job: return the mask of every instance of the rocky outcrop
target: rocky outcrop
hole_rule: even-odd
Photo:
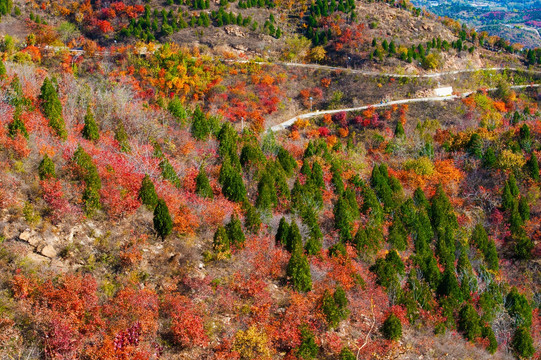
[[[43,233],[39,233],[34,230],[26,229],[18,235],[18,239],[25,242],[32,246],[35,252],[41,255],[51,259],[55,258],[57,255],[57,251],[54,246],[59,244],[59,239],[56,235],[49,231]]]

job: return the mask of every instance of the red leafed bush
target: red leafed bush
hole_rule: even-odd
[[[339,126],[346,127],[347,125],[347,116],[346,112],[342,111],[334,115],[333,119],[335,123],[337,123],[341,125]]]
[[[114,29],[109,21],[105,20],[98,20],[96,25],[99,30],[103,33],[105,34],[114,31]]]
[[[327,137],[330,136],[331,132],[330,131],[327,127],[321,127],[317,130],[319,131],[319,135],[323,137]]]
[[[172,322],[170,330],[173,336],[175,342],[184,347],[188,347],[199,346],[204,347],[208,346],[209,340],[204,330],[203,319],[199,316],[194,308],[194,306],[188,298],[182,296],[172,295],[168,295],[163,303],[163,307],[172,319]]]
[[[40,185],[42,192],[43,199],[47,205],[49,209],[49,214],[50,218],[53,223],[59,222],[62,217],[69,211],[70,207],[68,200],[65,198],[64,194],[60,180],[53,178],[40,181]]]

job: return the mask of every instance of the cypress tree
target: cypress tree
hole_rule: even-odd
[[[7,73],[4,62],[2,61],[0,61],[0,78],[5,78],[7,74]]]
[[[162,242],[170,233],[171,235],[173,225],[172,221],[167,205],[163,199],[158,199],[157,204],[154,210],[154,215],[153,220],[154,228],[158,236],[162,237]]]
[[[490,240],[484,253],[485,258],[485,262],[486,262],[489,269],[494,271],[498,271],[499,267],[499,260],[497,250],[495,245],[494,240]]]
[[[246,201],[244,205],[245,209],[245,222],[244,224],[246,229],[252,233],[256,233],[259,231],[261,224],[261,220],[260,215],[256,208],[247,202]]]
[[[427,212],[427,214],[430,214],[431,206],[428,200],[425,195],[424,191],[420,188],[417,188],[414,193],[414,195],[413,199],[416,206],[420,208],[424,208]]]
[[[474,133],[470,138],[467,147],[469,154],[479,159],[482,157],[483,153],[483,143],[481,138],[478,133]]]
[[[459,330],[463,332],[466,339],[472,342],[481,334],[480,320],[476,310],[470,303],[464,305],[461,309],[459,313]]]
[[[228,156],[232,156],[233,152],[235,155],[237,152],[238,135],[229,122],[225,121],[222,125],[218,134],[217,139],[219,143],[218,153],[223,157]]]
[[[219,225],[214,235],[213,240],[213,250],[218,253],[225,253],[229,252],[230,248],[230,240],[228,237],[226,229],[221,225]]]
[[[317,357],[319,350],[317,345],[315,341],[314,335],[310,329],[306,325],[302,325],[300,329],[301,337],[301,343],[295,354],[298,358],[302,359],[307,360],[313,359]]]
[[[20,107],[18,105],[14,113],[12,122],[8,124],[8,134],[12,139],[16,137],[19,132],[22,136],[23,136],[28,139],[29,135],[27,131],[26,127],[24,123],[20,118],[20,115],[22,111]]]
[[[492,147],[488,147],[484,154],[483,153],[482,162],[484,167],[488,168],[492,168],[496,165],[497,159],[493,148]]]
[[[286,250],[292,253],[298,249],[302,249],[302,239],[299,228],[298,227],[295,221],[292,221],[290,225],[289,226],[286,243]]]
[[[516,257],[523,260],[529,260],[532,256],[532,252],[534,245],[531,239],[527,235],[523,234],[518,234],[515,238],[514,252]]]
[[[538,160],[535,154],[533,152],[525,165],[527,172],[532,179],[536,181],[539,181],[540,177],[539,172],[539,165]]]
[[[407,242],[407,233],[404,227],[402,222],[399,217],[395,217],[391,226],[389,232],[388,240],[391,245],[399,251],[403,251],[406,250]]]
[[[352,222],[351,211],[348,202],[344,197],[340,197],[336,203],[333,210],[335,223],[335,229],[339,230],[341,240],[346,243],[352,241]]]
[[[247,194],[242,177],[235,169],[231,168],[228,172],[223,182],[222,192],[227,199],[234,202],[241,202],[245,200]]]
[[[518,211],[521,217],[524,222],[528,221],[530,218],[530,207],[526,198],[527,197],[521,196],[518,205]]]
[[[208,198],[213,199],[214,195],[208,178],[204,168],[201,166],[198,174],[196,178],[196,193],[200,196],[204,198]]]
[[[325,183],[323,177],[323,171],[321,165],[317,161],[313,163],[312,170],[312,180],[315,185],[321,188],[325,188]]]
[[[532,323],[532,309],[527,299],[523,294],[519,293],[516,287],[513,287],[505,299],[505,306],[509,314],[515,321],[518,327],[523,326],[529,328]]]
[[[79,167],[81,171],[81,180],[85,182],[85,187],[82,199],[84,203],[87,214],[91,214],[96,210],[100,208],[100,196],[99,191],[101,188],[101,180],[96,167],[91,158],[80,145],[78,147],[73,156],[73,160]]]
[[[275,236],[275,237],[276,244],[279,244],[283,246],[286,246],[288,239],[290,226],[289,225],[284,217],[283,216],[280,220],[277,232]]]
[[[38,168],[38,172],[40,180],[44,180],[48,178],[54,178],[56,177],[55,170],[55,165],[53,161],[51,160],[47,154],[45,154],[44,157],[40,163]]]
[[[131,152],[131,147],[128,140],[128,134],[127,134],[123,124],[120,120],[119,123],[115,132],[115,140],[119,143],[120,149],[123,152],[127,153]]]
[[[535,348],[533,344],[533,340],[529,329],[523,326],[519,326],[516,330],[512,340],[512,345],[513,349],[518,356],[525,359],[533,356],[535,352]]]
[[[302,292],[306,292],[312,290],[312,282],[310,270],[310,266],[306,257],[302,252],[302,248],[297,248],[292,254],[287,266],[286,273],[293,287],[297,291]]]
[[[98,141],[100,136],[98,127],[95,121],[94,116],[90,108],[91,107],[87,107],[87,112],[84,118],[84,126],[82,130],[82,134],[83,138],[87,139],[87,140],[96,142]]]
[[[399,318],[393,313],[390,313],[384,322],[382,327],[382,331],[383,335],[386,339],[395,341],[399,340],[402,336],[402,325]]]
[[[245,235],[242,229],[242,226],[240,221],[236,214],[232,214],[230,221],[226,226],[227,236],[231,244],[232,244],[239,248],[244,246],[245,240]]]
[[[457,279],[453,268],[453,270],[447,267],[444,272],[440,284],[438,285],[437,292],[438,296],[443,297],[441,296],[446,296],[455,301],[461,301],[461,294]]]
[[[305,252],[309,255],[314,255],[318,254],[321,250],[322,248],[322,244],[320,239],[314,236],[310,236],[306,242],[305,247],[304,246]]]
[[[211,131],[209,122],[207,118],[198,105],[193,113],[191,131],[193,137],[198,140],[206,140]]]
[[[159,165],[162,171],[162,176],[169,181],[178,188],[180,188],[181,184],[175,169],[173,167],[165,156],[160,163]]]
[[[513,208],[516,201],[515,197],[512,194],[508,182],[506,182],[503,189],[502,198],[502,206],[504,210],[510,210]]]
[[[145,175],[142,181],[142,184],[140,188],[138,197],[141,201],[143,205],[146,205],[149,209],[153,209],[157,206],[158,197],[155,190],[155,186],[149,176],[150,175]]]
[[[331,181],[334,186],[335,193],[338,195],[342,195],[344,191],[344,184],[341,175],[340,171],[338,169],[334,169],[334,171],[333,172],[331,168],[332,174],[332,176]]]
[[[515,198],[518,197],[518,196],[520,192],[516,182],[516,179],[513,173],[512,172],[509,176],[507,183],[509,184],[509,188],[511,193]]]
[[[67,133],[65,129],[65,125],[64,120],[62,114],[62,105],[58,97],[57,91],[52,81],[46,78],[43,83],[41,87],[41,92],[39,98],[41,101],[41,106],[43,113],[49,120],[49,125],[56,133],[61,139],[65,139],[67,137]]]
[[[356,360],[356,357],[354,353],[346,346],[344,346],[341,351],[339,356],[339,360]]]
[[[278,150],[278,152],[277,157],[282,167],[288,176],[292,175],[293,170],[297,168],[297,164],[295,160],[291,154],[282,147]]]
[[[312,171],[308,161],[304,161],[302,166],[300,170],[300,173],[304,175],[307,178],[305,179],[310,179],[312,176]]]
[[[396,125],[395,130],[395,137],[401,138],[404,137],[405,133],[405,131],[402,122],[399,120]]]
[[[357,201],[355,192],[353,188],[354,187],[348,186],[344,193],[344,197],[346,200],[348,204],[350,212],[351,217],[354,218],[358,218],[360,215],[359,207]]]
[[[483,338],[486,338],[489,342],[488,347],[487,345],[487,350],[490,354],[494,354],[497,351],[498,345],[494,332],[491,327],[491,326],[487,324],[482,329],[482,334]]]
[[[340,320],[339,310],[335,302],[334,298],[328,290],[325,290],[324,294],[321,301],[321,309],[325,317],[330,329],[336,328],[338,325],[341,319]]]
[[[256,202],[257,207],[263,210],[268,210],[272,207],[277,205],[278,201],[274,181],[274,179],[269,172],[264,172],[258,184],[258,196]]]

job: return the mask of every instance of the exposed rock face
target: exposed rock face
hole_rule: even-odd
[[[240,37],[245,37],[246,35],[245,33],[239,26],[235,25],[228,25],[224,27],[224,32],[225,30],[226,34],[235,36]]]
[[[22,241],[26,242],[33,247],[35,252],[41,255],[52,259],[57,256],[57,252],[55,249],[54,245],[58,244],[59,238],[55,235],[49,231],[42,233],[38,233],[34,230],[26,229],[18,235],[18,239]]]

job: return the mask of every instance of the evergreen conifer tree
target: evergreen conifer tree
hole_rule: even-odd
[[[254,206],[253,206],[247,202],[244,203],[245,211],[245,220],[244,224],[246,229],[252,233],[257,233],[259,230],[261,226],[261,218],[259,213]]]
[[[214,235],[213,240],[213,250],[217,253],[228,253],[230,249],[230,240],[226,230],[223,226],[219,225]]]
[[[538,160],[535,154],[533,152],[525,165],[527,172],[532,179],[536,181],[539,181],[540,177],[539,172],[539,165]]]
[[[160,236],[163,241],[167,235],[171,234],[173,225],[171,217],[167,205],[163,199],[158,199],[156,207],[155,207],[153,220],[154,228],[158,236]]]
[[[309,263],[306,257],[302,252],[302,248],[298,247],[293,252],[287,266],[286,273],[293,287],[297,291],[302,292],[306,292],[312,290],[312,282]]]
[[[481,335],[480,319],[474,307],[470,303],[466,303],[461,309],[459,313],[459,330],[463,332],[466,339],[470,341],[474,341],[477,337]]]
[[[140,188],[138,196],[141,201],[143,205],[146,205],[149,209],[153,209],[157,206],[158,197],[153,183],[149,176],[150,175],[145,175],[142,181],[142,184]]]
[[[201,165],[201,167],[198,174],[196,178],[196,193],[201,197],[213,199],[214,195],[208,178],[204,168]]]
[[[231,244],[239,248],[243,246],[245,242],[245,235],[242,229],[242,226],[240,221],[236,214],[232,214],[230,221],[226,226],[227,235],[229,240]]]
[[[275,238],[276,244],[279,244],[283,246],[286,246],[288,240],[288,236],[290,227],[287,221],[283,216],[280,220],[279,224]]]
[[[286,243],[286,250],[292,253],[298,249],[302,249],[302,239],[299,228],[298,227],[295,221],[292,221],[290,225],[289,226]]]
[[[115,134],[115,140],[119,143],[120,149],[123,152],[127,153],[131,152],[131,147],[128,140],[128,134],[127,134],[123,124],[120,120],[119,123],[116,129]]]
[[[353,231],[351,212],[347,199],[340,197],[336,203],[333,212],[334,212],[335,228],[339,231],[341,240],[344,242],[351,242],[353,238],[352,237],[352,229]]]
[[[61,139],[65,139],[67,136],[64,120],[62,114],[62,105],[60,101],[54,84],[56,81],[52,81],[46,78],[42,84],[41,91],[39,98],[41,101],[41,105],[43,113],[49,120],[49,125]]]
[[[193,137],[198,140],[206,140],[211,131],[209,122],[207,118],[198,105],[193,113],[191,131]]]
[[[382,331],[383,335],[386,339],[395,341],[399,340],[402,336],[402,325],[400,320],[394,313],[390,313],[384,322],[382,327]]]
[[[389,232],[388,240],[391,245],[399,251],[405,251],[407,244],[407,233],[400,218],[401,217],[395,217],[391,226]]]
[[[38,169],[39,176],[40,180],[44,180],[48,178],[52,178],[56,177],[55,170],[55,165],[53,161],[51,160],[47,154],[45,154],[44,157],[40,163]]]
[[[525,359],[529,358],[533,356],[535,352],[535,348],[533,344],[533,340],[531,334],[530,329],[523,326],[519,326],[516,330],[512,340],[512,345],[513,349],[518,356]]]
[[[84,118],[84,126],[82,130],[82,134],[83,138],[87,139],[87,140],[96,142],[98,141],[100,136],[98,127],[95,121],[94,116],[92,112],[90,107],[88,107],[87,112]]]

